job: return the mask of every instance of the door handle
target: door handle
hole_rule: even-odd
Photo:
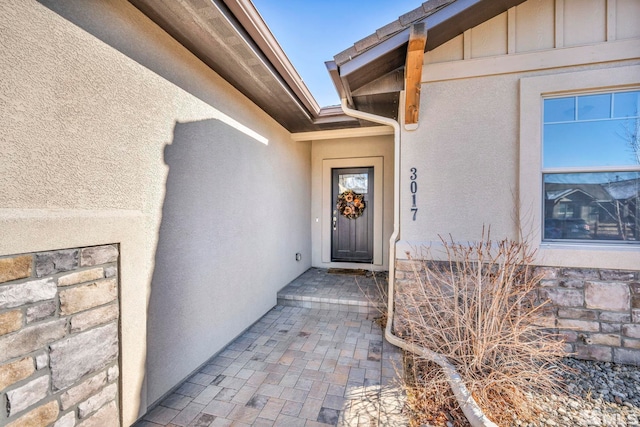
[[[336,231],[337,229],[337,215],[336,217],[337,212],[335,209],[333,212],[333,230]]]

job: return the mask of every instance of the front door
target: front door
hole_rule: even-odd
[[[373,259],[373,189],[374,181],[373,177],[374,167],[360,167],[358,168],[346,168],[332,169],[332,198],[333,204],[331,213],[332,225],[332,244],[331,261],[336,262],[354,262],[371,263]]]

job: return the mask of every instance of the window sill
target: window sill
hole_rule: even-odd
[[[543,241],[539,246],[541,250],[551,249],[552,250],[571,250],[604,251],[640,251],[640,242],[614,243],[577,242]]]
[[[589,244],[574,242],[541,242],[537,249],[536,263],[540,265],[560,267],[585,268],[611,269],[622,270],[640,270],[640,245],[632,244],[619,244],[593,243]]]

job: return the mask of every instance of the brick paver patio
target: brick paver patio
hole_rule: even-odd
[[[371,300],[376,287],[372,277],[327,274],[326,270],[310,269],[278,294],[279,304],[188,379],[137,423],[135,427],[182,426],[328,426],[402,426],[407,424],[402,412],[404,399],[396,379],[396,369],[401,367],[401,353],[384,339],[381,327],[373,321],[378,314],[376,302]]]

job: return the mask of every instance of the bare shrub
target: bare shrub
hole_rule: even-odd
[[[535,407],[528,402],[526,395],[532,392],[554,392],[559,386],[557,361],[565,355],[563,341],[544,327],[543,303],[536,301],[538,278],[531,264],[535,256],[527,244],[506,240],[494,242],[484,232],[482,241],[464,244],[442,240],[447,261],[421,261],[414,270],[411,279],[398,281],[396,285],[396,314],[394,318],[395,333],[408,341],[443,355],[455,366],[486,415],[498,424],[509,425],[516,418],[530,421],[535,415]],[[458,406],[441,371],[414,355],[407,363],[409,382],[407,392],[409,402],[422,419],[414,420],[418,425],[428,422],[442,425],[448,421],[457,425],[459,421],[447,411]],[[440,408],[440,414],[433,414],[434,405]]]

